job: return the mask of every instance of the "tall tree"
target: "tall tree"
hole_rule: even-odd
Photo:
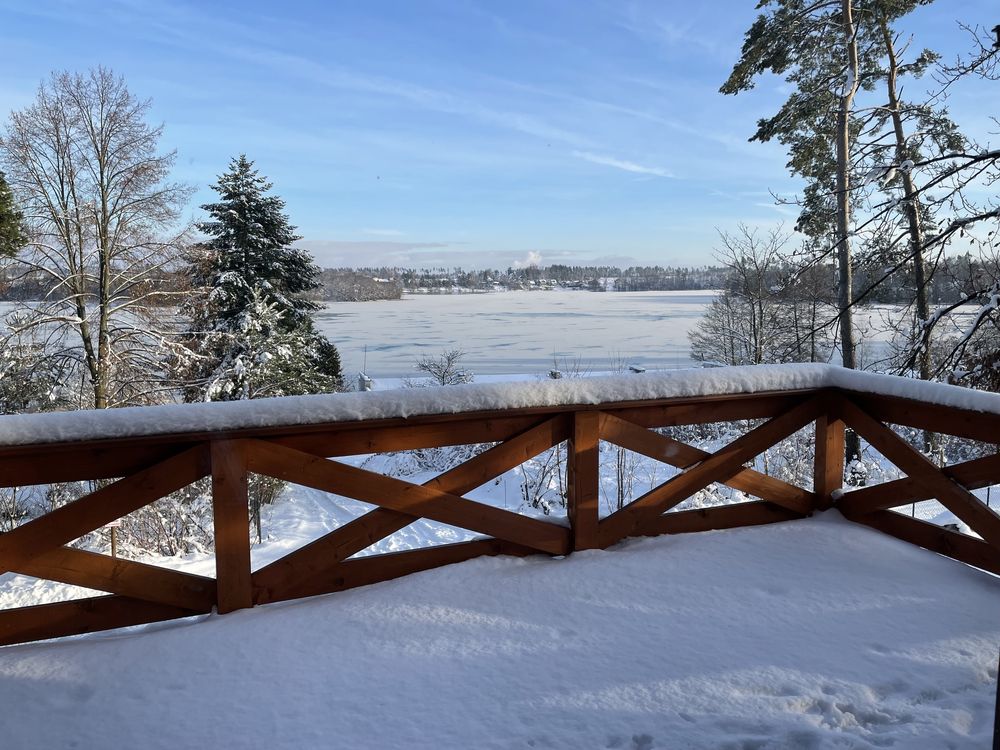
[[[23,110],[12,113],[5,133],[0,139],[0,164],[5,170],[13,192],[24,211],[31,241],[17,261],[23,272],[37,274],[48,280],[46,298],[21,312],[12,326],[17,334],[36,328],[46,331],[54,357],[75,362],[85,384],[79,395],[79,405],[100,408],[147,401],[162,377],[160,365],[165,337],[163,307],[173,293],[162,286],[163,271],[174,261],[183,230],[178,224],[180,211],[190,191],[167,180],[175,155],[157,153],[162,127],[146,123],[149,103],[131,94],[122,78],[100,67],[85,74],[59,73],[40,86],[35,101]]]
[[[769,72],[786,78],[794,90],[775,116],[761,120],[752,140],[777,140],[789,148],[789,170],[807,181],[801,202],[802,208],[797,228],[816,239],[827,239],[827,248],[816,253],[811,262],[819,263],[830,253],[836,258],[838,274],[838,315],[842,364],[850,369],[858,366],[853,310],[855,304],[852,238],[856,230],[854,212],[859,200],[852,177],[856,169],[856,139],[860,126],[855,100],[862,88],[869,91],[875,86],[884,49],[884,26],[930,0],[761,0],[758,6],[764,11],[747,31],[741,57],[720,90],[731,95],[751,89],[762,74]],[[846,446],[849,457],[857,453],[860,443],[852,433]],[[889,177],[888,170],[879,177]]]
[[[181,349],[173,357],[173,367],[188,400],[223,401],[335,391],[341,389],[341,362],[336,347],[315,329],[311,314],[319,306],[307,296],[320,286],[320,270],[305,251],[291,246],[299,238],[284,211],[286,205],[279,197],[267,194],[273,186],[253,168],[253,163],[243,155],[233,159],[227,172],[213,186],[220,200],[201,206],[212,217],[198,228],[212,239],[190,249],[186,271],[193,291],[182,309],[191,321]],[[262,507],[272,502],[284,483],[269,477],[252,476],[249,487],[249,510],[258,541],[262,539]]]
[[[12,257],[27,244],[28,239],[25,229],[23,213],[16,206],[13,194],[2,171],[0,171],[0,257]]]
[[[863,43],[858,36],[864,28],[855,25],[855,0],[760,0],[761,13],[746,33],[740,59],[720,90],[729,95],[753,89],[757,78],[768,72],[784,77],[795,88],[775,116],[760,120],[752,140],[766,141],[776,139],[789,148],[789,170],[807,180],[797,229],[813,237],[827,239],[830,248],[820,255],[835,254],[838,271],[838,312],[842,364],[851,369],[857,365],[853,318],[851,235],[850,159],[854,99],[859,88]],[[857,454],[860,446],[853,434],[846,445],[849,457]]]
[[[320,271],[306,252],[291,245],[299,239],[285,212],[283,199],[266,193],[273,187],[243,154],[235,159],[213,187],[221,199],[201,207],[212,217],[198,228],[212,239],[189,252],[187,272],[194,293],[183,308],[192,321],[185,341],[186,349],[175,364],[188,400],[232,400],[333,391],[341,388],[341,366],[337,348],[316,330],[311,315],[319,306],[308,295],[320,286]]]

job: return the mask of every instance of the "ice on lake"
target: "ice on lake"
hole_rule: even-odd
[[[466,353],[463,366],[477,375],[477,380],[494,380],[503,376],[542,377],[555,365],[559,369],[591,374],[618,370],[633,364],[652,370],[691,366],[689,334],[718,292],[701,290],[660,292],[597,292],[558,289],[550,291],[516,291],[469,294],[406,295],[400,300],[328,303],[314,314],[319,329],[337,345],[350,384],[358,371],[366,371],[382,387],[399,383],[398,379],[417,375],[413,365],[421,357],[460,347]],[[875,305],[858,309],[855,322],[864,369],[881,369],[890,339],[906,327],[899,317],[908,313],[892,305]],[[0,302],[0,330],[5,316],[25,303]],[[957,327],[970,313],[952,316]]]
[[[477,374],[546,373],[557,359],[561,367],[578,361],[584,370],[603,371],[623,362],[654,369],[691,365],[688,333],[696,324],[715,295],[714,291],[599,293],[571,290],[535,291],[518,291],[457,295],[407,295],[401,300],[354,303],[330,303],[315,315],[319,329],[338,346],[346,374],[365,369],[372,377],[395,378],[414,375],[414,364],[421,356],[438,354],[445,349],[460,348],[466,353],[463,366]]]

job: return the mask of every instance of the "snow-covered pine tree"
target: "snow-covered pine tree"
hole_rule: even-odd
[[[244,154],[234,159],[214,187],[221,200],[201,206],[212,217],[198,228],[212,239],[189,250],[186,272],[193,291],[183,308],[191,324],[171,367],[181,382],[186,400],[223,401],[335,391],[341,389],[341,363],[336,347],[315,329],[311,314],[319,306],[306,295],[319,286],[320,270],[305,251],[290,246],[299,238],[284,211],[285,204],[279,197],[267,194],[272,185],[254,169]],[[258,541],[262,539],[261,508],[273,500],[284,483],[270,477],[252,476],[249,487],[250,514]]]
[[[3,172],[0,170],[0,257],[10,257],[16,254],[27,242],[27,237],[25,232],[23,214],[15,205],[14,198]]]
[[[233,160],[214,188],[221,200],[201,206],[212,218],[198,226],[211,240],[190,250],[186,272],[194,292],[183,308],[192,321],[174,372],[182,379],[186,400],[220,401],[335,391],[341,387],[341,366],[337,348],[316,330],[310,314],[319,306],[306,295],[319,286],[320,270],[305,251],[291,246],[299,238],[284,211],[285,204],[279,197],[267,194],[272,186],[255,168],[243,154]]]

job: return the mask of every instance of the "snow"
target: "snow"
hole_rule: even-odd
[[[190,432],[302,425],[506,409],[552,407],[830,387],[909,398],[946,406],[1000,414],[1000,395],[955,386],[858,371],[822,364],[790,364],[648,372],[606,377],[492,383],[263,399],[247,401],[0,416],[0,445],[17,445]]]
[[[884,186],[893,181],[897,175],[897,167],[894,165],[876,165],[867,172],[862,181],[863,187],[877,182]]]
[[[640,292],[602,292],[559,289],[550,291],[510,291],[470,294],[404,295],[401,300],[327,304],[313,315],[317,328],[336,344],[346,372],[364,371],[376,379],[414,376],[414,363],[421,357],[461,346],[466,355],[461,364],[477,374],[545,373],[554,366],[567,370],[579,363],[582,370],[607,369],[608,360],[638,361],[650,370],[692,365],[688,332],[694,328],[718,292],[710,291]]]
[[[630,541],[611,550],[576,553],[566,558],[484,558],[349,592],[190,621],[3,649],[0,670],[5,747],[421,748],[779,748],[982,748],[990,745],[1000,619],[1000,580],[851,523],[830,511],[812,519],[750,529]]]

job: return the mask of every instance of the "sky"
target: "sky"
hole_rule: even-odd
[[[0,0],[0,121],[31,102],[39,83],[55,70],[82,70],[103,64],[124,76],[135,95],[153,100],[149,118],[165,125],[162,147],[178,151],[174,177],[197,187],[186,218],[203,218],[198,206],[214,198],[210,186],[235,154],[245,153],[270,180],[321,266],[507,267],[516,263],[703,265],[712,262],[719,233],[743,224],[766,227],[794,223],[794,209],[776,204],[772,193],[791,196],[799,185],[785,173],[786,154],[778,144],[747,143],[757,120],[774,112],[789,92],[783,81],[769,77],[747,94],[724,96],[717,92],[738,56],[744,33],[755,16],[755,0],[680,2],[673,0],[288,0],[284,2],[148,0]],[[996,0],[940,0],[912,15],[906,26],[918,44],[955,56],[969,46],[955,19],[991,27],[1000,20]],[[954,119],[978,136],[990,132],[981,91],[959,89],[950,101]]]

